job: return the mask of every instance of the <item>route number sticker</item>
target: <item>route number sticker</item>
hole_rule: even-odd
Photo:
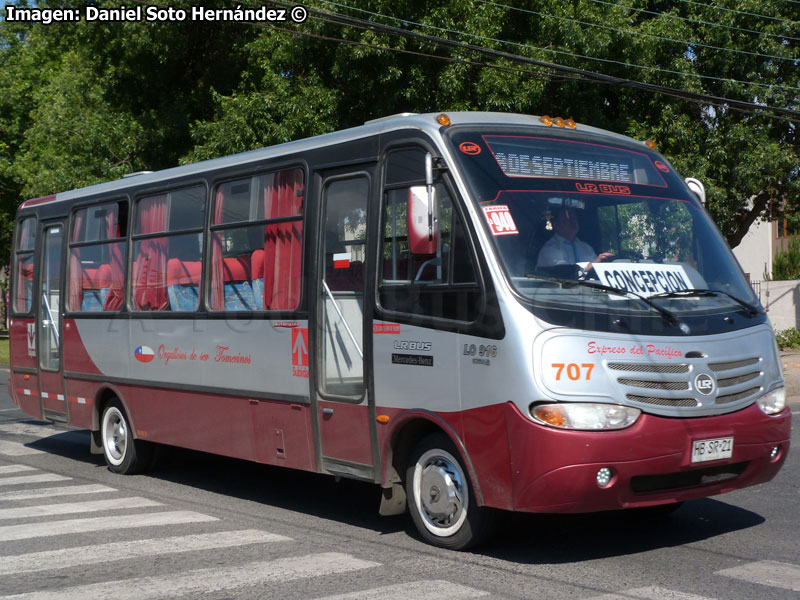
[[[497,205],[493,206],[483,206],[484,214],[494,236],[507,235],[515,235],[519,233],[510,211],[506,205]]]

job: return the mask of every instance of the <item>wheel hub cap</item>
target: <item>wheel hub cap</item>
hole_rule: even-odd
[[[431,518],[441,522],[453,519],[462,508],[461,491],[462,487],[456,473],[447,469],[449,465],[437,463],[426,466],[422,474],[421,489],[421,498],[424,509]]]

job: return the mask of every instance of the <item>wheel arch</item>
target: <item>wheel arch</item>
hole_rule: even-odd
[[[393,419],[392,427],[386,436],[383,446],[382,457],[383,487],[389,487],[402,481],[405,473],[405,468],[410,456],[418,442],[425,437],[434,433],[441,433],[450,439],[465,467],[473,489],[478,505],[483,506],[484,502],[478,478],[468,452],[461,438],[451,425],[433,412],[421,410],[415,410],[402,413]]]

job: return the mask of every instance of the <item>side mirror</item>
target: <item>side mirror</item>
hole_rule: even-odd
[[[437,253],[439,232],[439,222],[436,207],[435,188],[424,186],[414,186],[409,188],[408,205],[408,231],[409,251],[413,254],[431,255]]]
[[[705,189],[703,184],[700,180],[693,178],[689,177],[684,180],[689,189],[697,198],[704,207],[706,203],[706,194]]]

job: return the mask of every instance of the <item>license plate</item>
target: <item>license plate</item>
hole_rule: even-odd
[[[734,438],[732,437],[702,440],[693,441],[692,455],[691,462],[694,463],[730,458],[732,457],[733,446]]]

